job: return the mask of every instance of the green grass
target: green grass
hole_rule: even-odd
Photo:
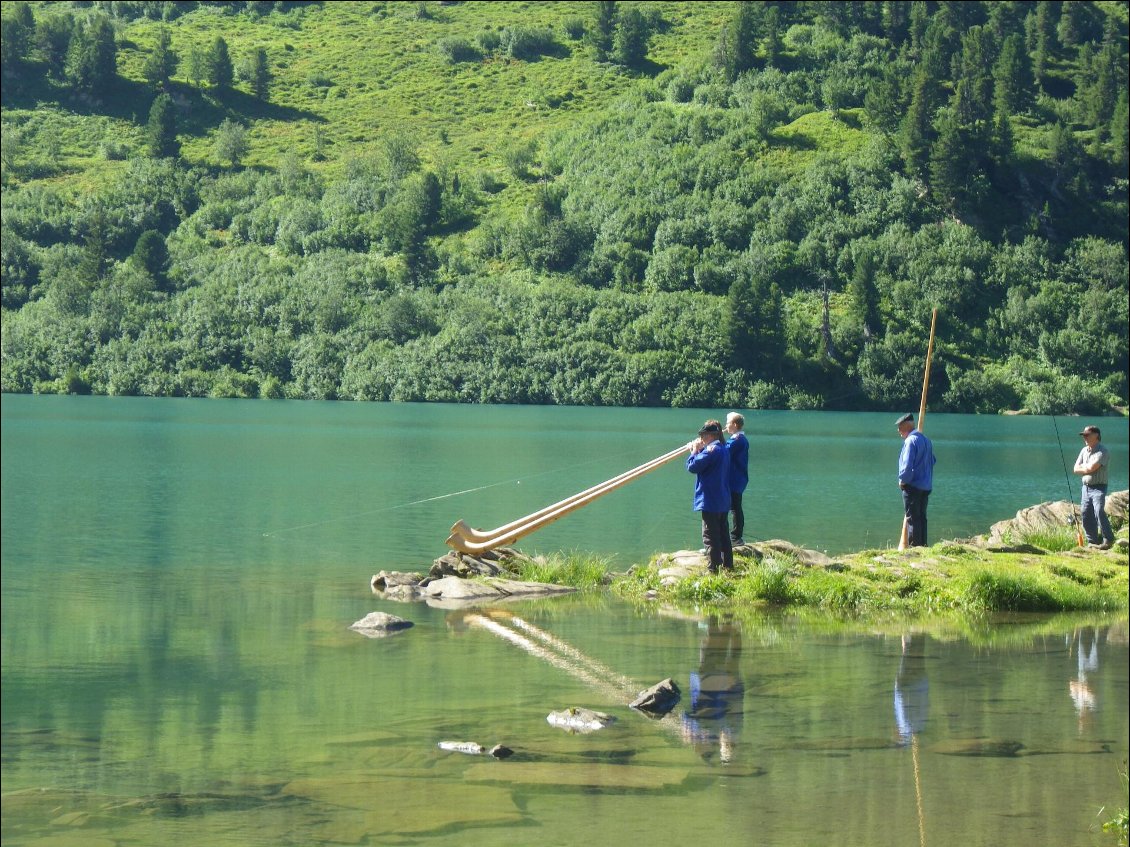
[[[556,553],[547,557],[514,560],[515,576],[525,581],[539,582],[570,586],[582,589],[590,589],[607,585],[610,580],[609,560],[599,557],[577,553]]]
[[[758,563],[741,559],[733,576],[694,575],[667,586],[661,586],[655,564],[635,568],[615,580],[612,590],[626,599],[741,607],[786,607],[818,610],[836,615],[866,615],[883,614],[983,616],[1005,612],[1113,612],[1128,608],[1127,563],[1111,556],[1074,552],[1038,554],[994,553],[949,542],[930,548],[899,553],[892,551],[869,551],[846,556],[828,567],[806,566],[786,557],[769,557]]]

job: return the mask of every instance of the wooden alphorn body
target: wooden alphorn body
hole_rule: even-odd
[[[446,540],[447,545],[461,552],[472,554],[480,553],[513,543],[518,539],[533,532],[590,503],[602,496],[652,471],[687,451],[685,445],[608,480],[562,500],[556,503],[490,531],[477,531],[460,519],[451,528],[451,534]]]

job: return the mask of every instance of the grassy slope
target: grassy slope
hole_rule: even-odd
[[[429,5],[431,18],[417,18],[415,3],[336,2],[258,19],[205,7],[165,25],[142,19],[119,27],[119,73],[125,80],[116,102],[89,113],[52,105],[48,88],[5,108],[5,120],[19,124],[48,122],[65,166],[47,179],[80,195],[127,166],[101,157],[100,143],[113,138],[138,151],[152,94],[143,87],[141,68],[161,26],[167,26],[181,61],[173,91],[187,107],[179,116],[183,157],[191,164],[215,165],[212,136],[224,117],[248,124],[250,148],[244,166],[274,168],[285,153],[294,152],[332,181],[350,160],[377,152],[388,133],[403,134],[413,141],[426,165],[450,173],[488,172],[506,185],[481,219],[499,210],[523,208],[535,188],[508,175],[503,156],[514,144],[537,141],[611,108],[641,77],[611,65],[594,63],[588,48],[564,35],[563,22],[571,18],[592,22],[590,2],[471,2],[448,6]],[[728,2],[652,3],[668,26],[651,38],[649,74],[706,61],[733,6]],[[260,46],[266,50],[274,77],[269,105],[256,102],[243,83],[224,93],[191,88],[185,76],[190,49],[207,45],[222,35],[236,66]],[[850,153],[866,138],[853,112],[839,120],[827,113],[812,113],[777,131],[767,161],[793,173],[822,152]],[[555,33],[560,50],[531,62],[492,57],[476,63],[448,64],[436,46],[444,38],[474,39],[481,31],[511,26],[548,27]],[[327,158],[312,162],[319,132]]]

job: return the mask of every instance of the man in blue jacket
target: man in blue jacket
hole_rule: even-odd
[[[903,442],[899,460],[898,479],[904,503],[904,512],[907,523],[907,546],[927,546],[927,502],[932,489],[932,475],[935,459],[931,441],[922,433],[915,428],[913,415],[907,414],[897,420],[897,427]]]
[[[731,495],[729,483],[729,455],[724,444],[721,424],[716,420],[707,420],[699,431],[697,439],[688,444],[689,455],[686,461],[687,470],[697,475],[693,509],[701,513],[703,543],[709,558],[711,572],[716,573],[722,568],[733,569],[733,556],[728,524],[728,515],[731,504]]]

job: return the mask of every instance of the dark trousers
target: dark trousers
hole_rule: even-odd
[[[707,551],[711,572],[717,572],[720,568],[733,569],[732,545],[728,525],[728,512],[713,512],[701,511],[703,544]]]
[[[738,492],[731,492],[731,511],[733,515],[733,525],[731,535],[732,542],[736,542],[740,539],[744,539],[744,527],[745,521],[742,503],[742,493]]]
[[[907,530],[908,546],[927,546],[927,502],[931,491],[908,486],[902,490],[904,506],[904,513],[907,520]]]

